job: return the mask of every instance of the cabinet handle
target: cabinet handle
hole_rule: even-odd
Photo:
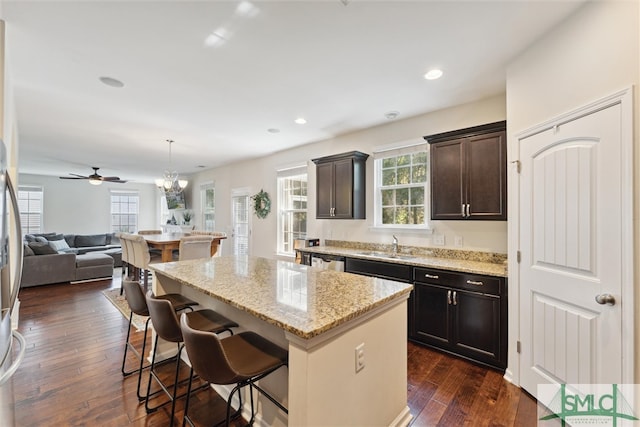
[[[447,293],[447,301],[450,306],[452,303],[452,292],[450,289]]]
[[[431,279],[435,279],[435,280],[439,279],[439,276],[438,275],[424,274],[425,278]]]
[[[467,280],[466,283],[470,285],[483,286],[483,282],[481,281],[477,281]]]
[[[453,294],[453,304],[454,306],[457,305],[458,301],[457,300],[457,291],[454,291]]]
[[[461,214],[464,219],[465,216],[465,205],[466,204],[462,203],[461,208]]]
[[[466,216],[467,218],[470,217],[470,204],[466,204]]]

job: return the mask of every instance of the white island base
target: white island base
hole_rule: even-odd
[[[199,308],[211,308],[236,321],[242,330],[253,330],[289,351],[289,365],[260,381],[260,385],[288,408],[288,416],[260,394],[254,395],[257,411],[255,425],[271,426],[407,426],[411,419],[407,399],[407,293],[385,302],[356,317],[308,339],[262,319],[245,309],[211,296],[191,284],[183,284],[155,269],[154,291],[158,294],[174,292],[180,293],[199,302]],[[364,344],[364,366],[356,372],[356,348]],[[213,386],[224,399],[228,397],[231,387]],[[243,397],[245,419],[249,419],[250,406],[246,393]]]

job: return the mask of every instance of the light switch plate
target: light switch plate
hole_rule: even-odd
[[[454,239],[454,246],[459,247],[463,247],[463,237],[461,236],[455,236]]]
[[[445,236],[442,234],[434,234],[432,237],[432,243],[435,245],[444,246],[445,244]]]

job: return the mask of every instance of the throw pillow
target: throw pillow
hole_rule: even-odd
[[[35,242],[43,243],[48,244],[48,241],[45,237],[41,236],[36,236],[35,238]]]
[[[25,244],[23,250],[23,256],[34,256],[35,254],[34,252],[28,244]]]
[[[48,242],[49,246],[53,248],[56,252],[64,250],[70,248],[65,239],[63,238],[60,240],[51,240]]]
[[[36,255],[37,255],[57,254],[57,250],[56,252],[52,247],[50,247],[48,243],[37,242],[33,242],[29,244],[29,246],[33,251]]]
[[[36,240],[35,236],[31,234],[26,234],[24,237],[27,242],[35,242]]]
[[[54,234],[56,235],[46,236],[45,236],[48,241],[57,241],[64,240],[64,235],[62,234]]]

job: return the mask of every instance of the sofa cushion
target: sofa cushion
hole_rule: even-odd
[[[98,234],[96,235],[76,235],[75,240],[75,247],[103,246],[106,245],[106,234]]]
[[[32,234],[25,234],[24,238],[26,242],[30,243],[31,242],[35,242],[36,240],[35,236]]]
[[[42,236],[44,237],[49,241],[57,241],[64,240],[64,235],[62,234],[53,234],[55,235],[47,236]]]
[[[23,256],[34,256],[35,254],[34,252],[28,244],[25,244],[23,250]]]
[[[66,234],[65,233],[64,238],[67,242],[67,244],[71,247],[75,247],[75,234]]]
[[[70,248],[65,239],[63,238],[59,240],[50,240],[48,244],[51,247],[57,252],[60,251],[64,251]]]
[[[41,236],[35,236],[35,242],[48,244],[48,240],[45,237]]]
[[[30,245],[29,246],[33,251],[36,255],[58,254],[57,253],[57,251],[52,248],[48,243],[36,242],[32,242],[28,244]]]
[[[86,253],[88,254],[76,255],[76,267],[81,268],[102,265],[108,265],[113,267],[114,259],[110,256],[105,254],[99,253]]]

